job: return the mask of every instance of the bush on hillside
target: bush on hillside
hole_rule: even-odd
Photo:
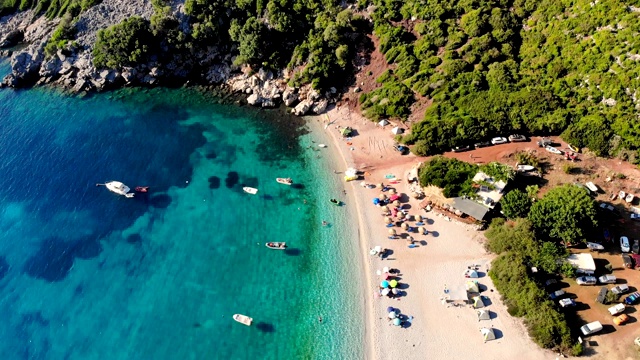
[[[156,42],[151,31],[150,22],[139,17],[131,17],[118,24],[103,30],[98,31],[96,44],[93,50],[93,62],[96,68],[121,68],[125,66],[131,66],[142,62],[147,61],[149,54],[155,50]]]

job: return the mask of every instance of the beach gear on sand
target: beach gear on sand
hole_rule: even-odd
[[[390,179],[395,178],[395,175],[391,174],[386,174],[385,177],[386,179]]]

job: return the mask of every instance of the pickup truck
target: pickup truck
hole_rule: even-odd
[[[608,310],[612,316],[618,315],[619,314],[625,311],[626,305],[621,303],[622,304],[618,304],[609,308],[608,309]]]
[[[627,284],[619,284],[621,285],[614,286],[611,290],[614,294],[619,295],[629,291],[629,288]]]
[[[581,331],[585,336],[601,331],[603,328],[602,324],[598,321],[594,321],[596,322],[592,322],[585,325],[580,328]]]

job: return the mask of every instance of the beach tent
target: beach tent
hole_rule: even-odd
[[[347,182],[351,181],[359,179],[358,178],[357,174],[352,176],[346,176],[345,175],[344,180]]]
[[[343,137],[349,137],[353,133],[353,129],[350,127],[344,127],[346,128],[342,128],[340,131]]]
[[[395,135],[402,134],[404,131],[405,130],[401,128],[396,126],[396,127],[393,128],[391,132]]]
[[[467,278],[478,278],[478,274],[477,271],[471,269],[467,269],[464,273],[464,276]]]
[[[492,328],[481,328],[480,330],[482,335],[485,342],[491,340],[495,340],[495,336],[494,332]]]
[[[349,168],[345,171],[345,175],[348,176],[357,176],[357,169],[353,168]]]
[[[479,293],[479,289],[478,282],[476,281],[468,281],[465,286],[466,286],[466,290],[469,292],[475,293]]]
[[[381,120],[378,124],[379,125],[382,127],[383,127],[389,124],[390,123],[386,120],[385,119]]]
[[[475,296],[477,297],[473,297],[473,304],[474,308],[482,308],[485,306],[483,301],[482,296]]]
[[[490,312],[487,310],[479,310],[477,311],[478,321],[483,320],[489,320],[491,319]]]

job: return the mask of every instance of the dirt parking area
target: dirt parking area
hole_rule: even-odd
[[[625,324],[619,326],[614,324],[613,320],[614,316],[610,315],[607,309],[621,302],[629,294],[636,291],[640,291],[640,271],[638,270],[624,268],[620,251],[614,250],[610,252],[592,253],[597,268],[596,277],[608,274],[616,276],[617,280],[616,284],[585,286],[576,285],[575,279],[563,279],[556,284],[546,287],[549,292],[562,289],[567,293],[564,297],[573,298],[577,306],[562,309],[575,330],[579,334],[579,327],[589,322],[600,321],[604,329],[599,333],[585,338],[586,348],[586,355],[590,355],[595,359],[640,359],[640,347],[634,345],[634,339],[640,336],[640,314],[637,307],[640,305],[628,306],[624,313],[629,316],[629,321]],[[618,302],[602,304],[595,302],[601,287],[606,286],[609,290],[617,284],[627,284],[630,290],[619,298]],[[614,269],[611,273],[605,270],[606,264],[611,264]],[[588,252],[586,249],[574,252]]]

